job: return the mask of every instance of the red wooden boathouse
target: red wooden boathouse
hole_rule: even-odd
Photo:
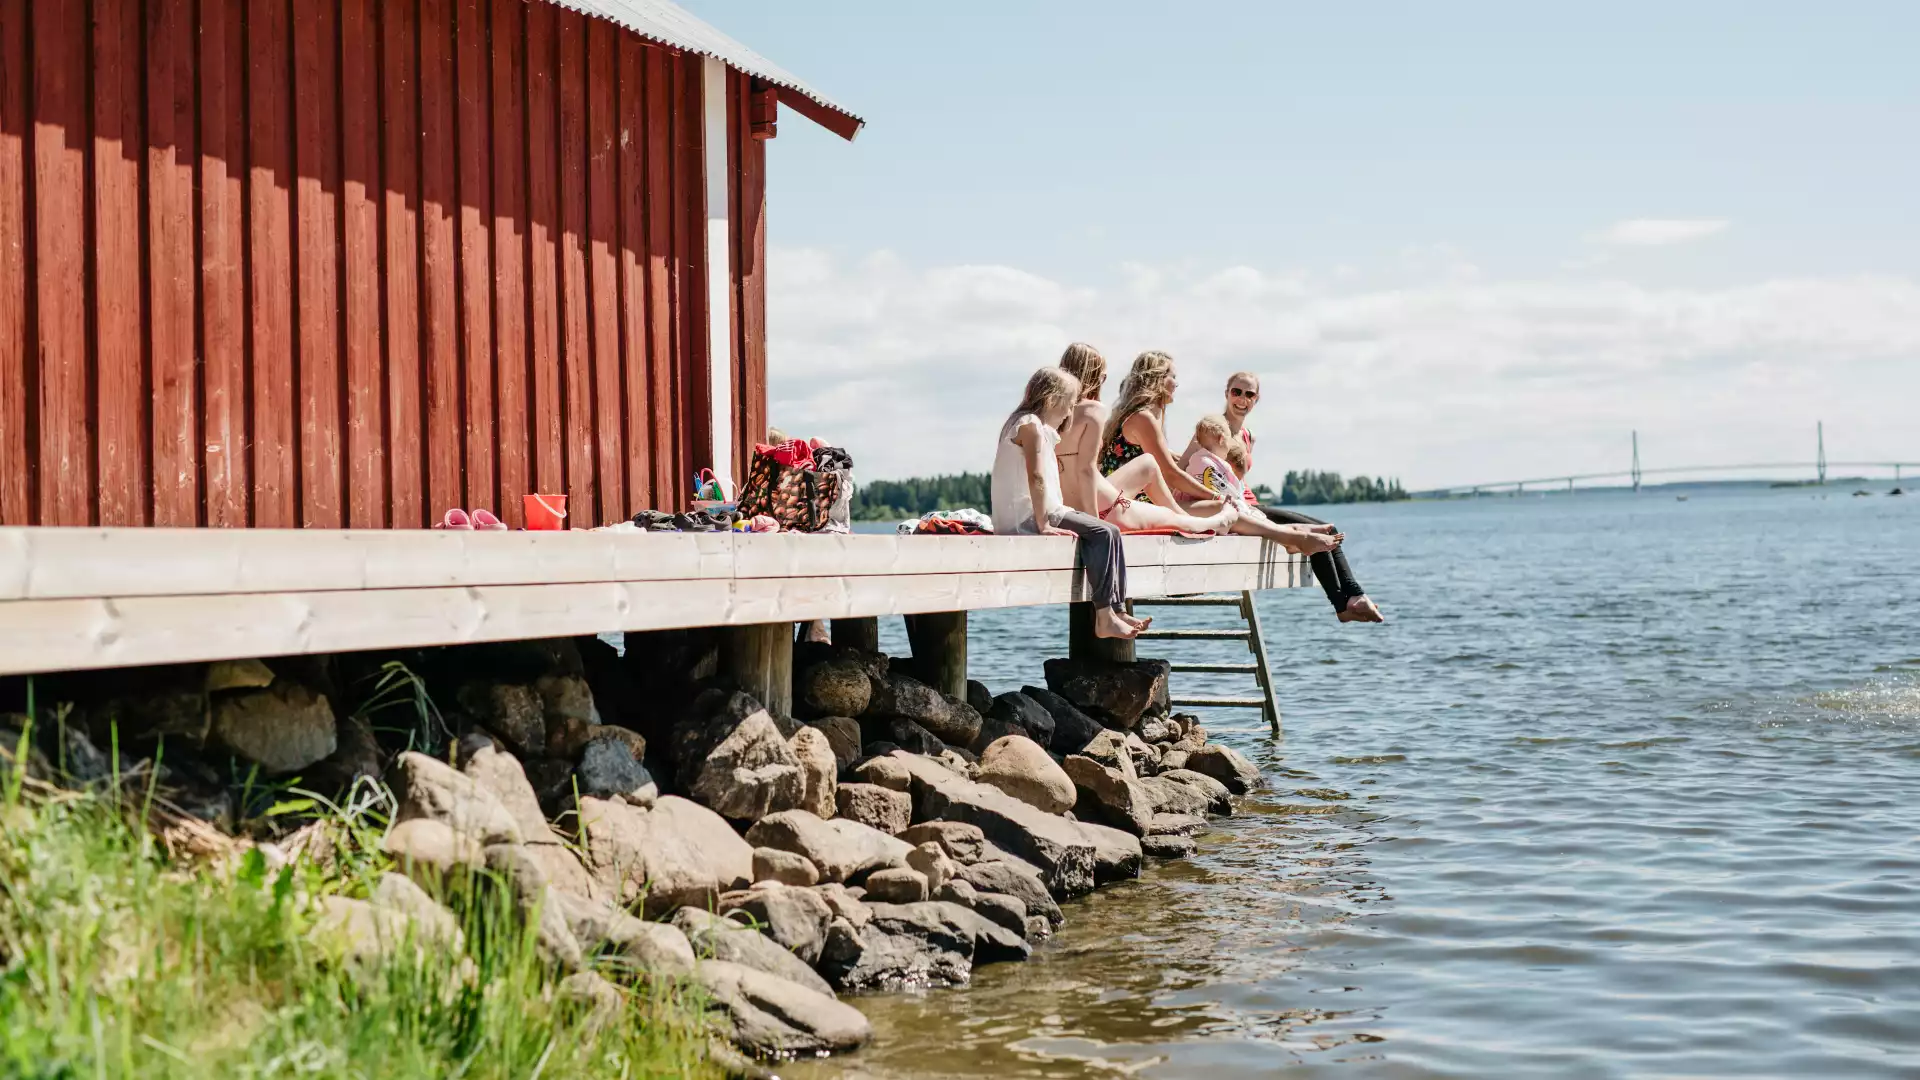
[[[420,528],[448,507],[490,507],[517,526],[523,493],[566,492],[579,525],[683,503],[695,468],[731,470],[765,429],[765,149],[780,103],[850,139],[862,122],[766,59],[661,0],[159,0],[0,0],[0,524]]]

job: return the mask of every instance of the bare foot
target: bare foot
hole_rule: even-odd
[[[1228,535],[1240,517],[1240,513],[1232,504],[1222,505],[1220,512],[1205,520],[1208,524],[1207,530],[1217,535]]]
[[[1115,608],[1115,614],[1137,630],[1145,630],[1149,628],[1152,622],[1152,616],[1142,618]]]
[[[1384,617],[1375,603],[1368,596],[1363,595],[1350,598],[1345,609],[1336,615],[1340,622],[1357,622],[1384,623]]]
[[[1095,611],[1093,622],[1094,636],[1103,638],[1131,639],[1137,636],[1138,630],[1119,616],[1113,608],[1103,608]]]
[[[1342,534],[1305,531],[1299,531],[1292,534],[1288,546],[1298,553],[1308,555],[1331,551],[1339,547],[1344,538]]]

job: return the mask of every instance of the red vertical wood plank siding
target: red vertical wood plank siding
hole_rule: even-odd
[[[629,496],[628,512],[654,504],[650,367],[648,353],[650,334],[648,316],[645,74],[649,49],[627,34],[618,36],[618,160],[617,193],[620,227],[618,238],[622,335],[622,373],[625,395],[622,405],[625,428],[626,468]]]
[[[597,20],[587,24],[588,200],[588,253],[594,405],[588,418],[595,452],[591,464],[596,480],[601,523],[622,519],[634,511],[627,505],[622,415],[624,406],[621,370],[618,267],[615,253],[620,237],[615,187],[617,168],[616,66],[614,56],[616,28]]]
[[[297,322],[297,398],[300,411],[299,452],[302,526],[339,527],[345,523],[342,466],[341,354],[343,331],[340,270],[342,236],[339,85],[340,25],[338,0],[294,0],[292,112],[295,132],[295,203],[298,274],[294,305]]]
[[[88,524],[94,518],[94,480],[91,469],[86,264],[91,245],[87,235],[85,139],[89,65],[87,12],[82,5],[41,0],[33,6],[33,198],[36,290],[34,320],[36,328],[39,510],[41,520]]]
[[[381,252],[378,193],[382,185],[379,150],[377,25],[374,0],[340,0],[340,48],[342,97],[343,253],[345,317],[345,403],[348,523],[352,527],[382,527],[387,523],[386,424],[382,369]]]
[[[572,11],[560,11],[556,31],[558,91],[559,211],[558,247],[562,380],[562,418],[570,512],[577,523],[600,525],[594,485],[593,406],[586,255],[587,211],[586,170],[587,159],[586,62],[584,20]]]
[[[296,390],[293,243],[294,123],[290,76],[293,25],[289,0],[250,0],[247,10],[248,237],[249,327],[252,374],[251,410],[253,499],[250,518],[255,527],[294,527],[302,522],[299,494]]]
[[[556,185],[558,180],[555,26],[557,8],[537,3],[528,5],[526,36],[527,208],[529,245],[527,270],[530,332],[531,422],[533,433],[534,481],[541,493],[565,494],[560,363]]]
[[[242,106],[246,64],[241,5],[227,0],[201,0],[199,36],[200,121],[199,155],[202,396],[202,472],[206,481],[204,520],[208,526],[246,526],[249,522],[247,371],[242,177],[244,173],[246,133]]]
[[[94,437],[98,475],[98,518],[101,525],[142,525],[148,523],[148,392],[144,332],[143,246],[141,228],[141,163],[145,153],[141,7],[128,3],[104,3],[97,6],[93,29],[93,188],[94,242],[93,279],[96,333],[96,413]]]
[[[153,523],[164,526],[192,526],[200,523],[199,442],[195,233],[196,26],[193,0],[147,0],[148,186],[148,259],[153,455]]]
[[[420,170],[421,318],[425,394],[423,447],[426,457],[426,504],[430,520],[451,506],[491,507],[493,499],[463,501],[461,474],[465,434],[461,431],[461,400],[454,213],[454,161],[457,154],[454,135],[455,74],[452,0],[420,0],[418,29]]]
[[[693,468],[707,463],[710,364],[722,364],[736,403],[728,437],[741,461],[764,429],[764,146],[749,137],[747,77],[728,72],[729,254],[735,273],[728,356],[709,356],[702,60],[537,0],[0,0],[0,524],[421,527],[448,506],[489,506],[517,525],[524,493],[567,492],[576,524],[602,524],[643,506],[684,507]]]
[[[381,224],[384,236],[384,331],[387,408],[385,441],[388,449],[389,519],[393,527],[416,528],[427,526],[424,446],[424,375],[421,351],[421,290],[419,282],[419,146],[421,134],[416,78],[420,68],[417,0],[385,0],[379,6],[381,44],[378,72],[381,82],[377,128],[381,141],[380,178]]]
[[[493,7],[493,210],[497,376],[498,469],[503,519],[513,526],[522,524],[521,496],[533,492],[530,414],[526,270],[529,235],[526,192],[526,40],[529,6],[516,0],[495,0]]]
[[[27,39],[27,0],[0,0],[0,525],[25,525],[38,520],[32,483],[37,455],[29,423],[38,411],[32,396],[29,296],[35,277],[28,230],[27,180],[31,164],[27,135],[32,124],[27,114],[30,48]]]
[[[458,94],[453,153],[458,168],[450,186],[442,189],[436,154],[428,153],[427,200],[448,199],[458,206],[459,344],[465,399],[461,418],[466,432],[465,506],[491,508],[505,520],[514,512],[495,483],[497,446],[495,436],[492,273],[490,260],[492,197],[489,164],[491,157],[491,60],[485,0],[456,0],[454,8]]]

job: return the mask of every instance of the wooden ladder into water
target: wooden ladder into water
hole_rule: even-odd
[[[1258,708],[1262,711],[1275,737],[1280,735],[1280,713],[1275,698],[1263,637],[1252,591],[1244,591],[1236,595],[1203,595],[1134,599],[1127,604],[1130,612],[1137,606],[1216,608],[1235,608],[1240,620],[1239,629],[1150,629],[1139,634],[1137,640],[1208,641],[1243,641],[1254,657],[1254,663],[1172,663],[1173,673],[1252,674],[1259,685],[1260,697],[1228,697],[1172,696],[1169,703],[1173,706],[1216,708]]]

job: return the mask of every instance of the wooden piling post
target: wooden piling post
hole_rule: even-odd
[[[794,623],[784,622],[731,627],[725,628],[722,634],[721,663],[725,672],[734,678],[741,690],[753,696],[771,713],[778,716],[792,716],[792,668]]]
[[[1069,639],[1068,654],[1071,659],[1123,663],[1132,663],[1136,658],[1135,643],[1132,639],[1100,638],[1093,633],[1093,605],[1089,602],[1069,603]]]
[[[905,617],[915,670],[923,681],[943,693],[965,700],[967,676],[967,611],[916,614]]]
[[[838,618],[830,620],[831,643],[836,646],[850,647],[873,653],[880,652],[878,617]]]

